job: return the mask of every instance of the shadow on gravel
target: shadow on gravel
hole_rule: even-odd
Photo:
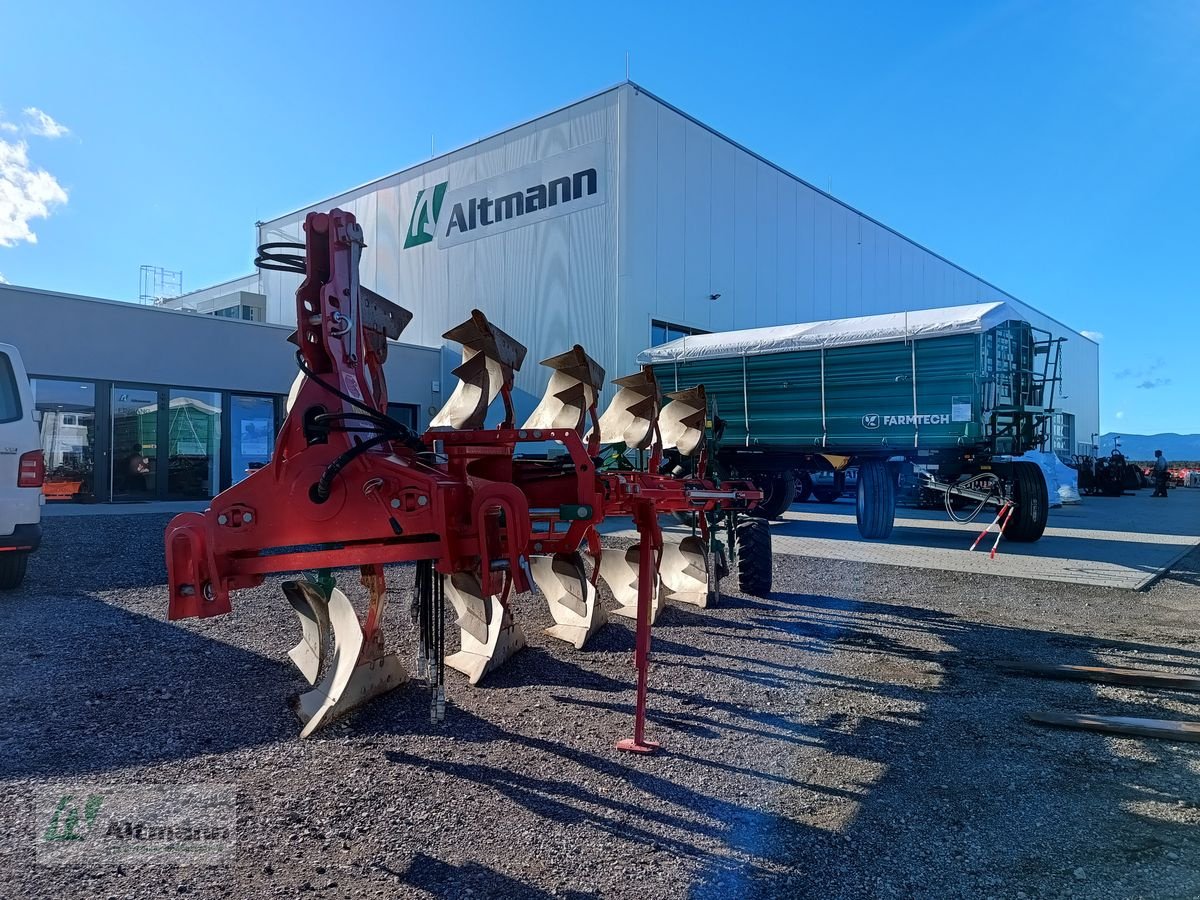
[[[839,759],[880,774],[846,793],[845,825],[825,831],[804,826],[807,815],[776,817],[773,830],[759,835],[758,855],[768,863],[756,870],[724,869],[695,886],[692,898],[757,897],[899,896],[912,897],[1014,895],[1019,887],[1033,896],[1064,896],[1079,888],[1088,896],[1200,896],[1200,870],[1189,848],[1195,846],[1197,815],[1187,825],[1163,811],[1200,808],[1193,777],[1179,778],[1179,773],[1200,770],[1200,745],[1125,741],[1119,749],[1101,735],[1043,728],[1027,720],[1026,713],[1047,709],[1162,718],[1200,719],[1200,697],[1179,692],[1126,692],[1115,698],[1088,684],[1019,678],[1004,674],[995,663],[1015,657],[1062,663],[1097,664],[1097,654],[1128,654],[1131,665],[1147,668],[1174,665],[1165,656],[1197,658],[1195,651],[1132,641],[1071,637],[1044,630],[992,625],[910,605],[815,596],[776,594],[791,612],[761,620],[761,626],[788,633],[830,628],[829,649],[868,657],[871,676],[805,669],[795,674],[836,691],[837,701],[805,740],[820,749],[810,764],[837,771]],[[869,713],[878,697],[891,698],[890,709]],[[786,811],[797,807],[794,799],[772,804]],[[800,803],[815,817],[822,806]],[[780,797],[794,796],[784,783]]]
[[[11,651],[0,655],[0,704],[5,726],[0,735],[0,778],[79,775],[196,756],[293,738],[296,730],[281,689],[295,681],[282,664],[172,624],[133,613],[84,594],[64,597],[7,598],[0,606],[0,628]],[[218,697],[237,697],[236,722]]]
[[[568,890],[549,893],[475,862],[451,865],[418,851],[405,873],[399,873],[406,884],[429,892],[433,897],[448,900],[460,900],[464,895],[464,888],[470,887],[472,891],[481,892],[484,897],[518,897],[539,900],[552,897],[567,900],[586,900],[598,897],[599,893]]]
[[[735,803],[613,760],[551,741],[505,732],[494,736],[517,746],[522,754],[541,753],[558,757],[562,762],[563,778],[548,777],[509,767],[512,758],[507,755],[494,761],[470,762],[412,754],[405,751],[385,751],[385,758],[398,765],[418,766],[462,782],[472,782],[489,791],[494,791],[543,820],[565,828],[587,827],[654,853],[700,860],[715,872],[740,867],[735,861],[709,854],[699,841],[716,842],[750,855],[756,847],[738,844],[738,835],[751,833],[738,827],[750,821],[774,831],[786,827],[786,822],[750,804]],[[636,792],[610,790],[612,784],[626,784]],[[495,729],[482,721],[472,734]],[[585,778],[570,777],[582,768]]]

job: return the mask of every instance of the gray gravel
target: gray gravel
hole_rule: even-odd
[[[582,653],[541,636],[550,620],[536,597],[516,603],[531,645],[484,688],[471,689],[452,673],[446,724],[430,726],[424,690],[410,685],[302,744],[285,700],[301,683],[284,656],[299,632],[275,581],[236,597],[232,616],[167,624],[159,515],[51,519],[23,590],[0,597],[0,625],[8,647],[0,658],[0,897],[298,896],[477,897],[1197,897],[1200,747],[1043,729],[1023,717],[1040,708],[1200,719],[1193,697],[1000,675],[994,663],[1012,656],[1200,671],[1194,625],[1200,604],[1200,552],[1146,594],[781,556],[775,562],[776,593],[766,601],[730,593],[720,609],[668,609],[655,630],[651,733],[668,748],[657,757],[629,757],[612,748],[631,729],[633,628],[617,620]],[[33,793],[63,780],[139,783],[233,782],[238,788],[235,858],[225,867],[134,866],[46,867],[35,864]],[[405,611],[398,601],[391,614],[390,643],[412,653]],[[403,587],[410,572],[397,568],[393,581]]]

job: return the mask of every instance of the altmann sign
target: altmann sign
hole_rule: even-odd
[[[597,142],[461,188],[451,189],[448,181],[418,191],[404,243],[405,249],[436,241],[437,248],[442,249],[605,203],[606,144]]]
[[[904,426],[941,425],[950,423],[952,417],[948,414],[885,415],[869,414],[862,417],[862,427],[873,430],[882,426]]]

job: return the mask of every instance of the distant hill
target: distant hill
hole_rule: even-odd
[[[1168,460],[1174,462],[1200,460],[1200,434],[1185,434],[1167,433],[1151,435],[1126,434],[1120,433],[1120,448],[1128,459],[1140,461],[1151,460],[1154,455],[1154,450],[1161,449]],[[1108,455],[1113,448],[1118,433],[1106,433],[1099,438],[1099,455]]]

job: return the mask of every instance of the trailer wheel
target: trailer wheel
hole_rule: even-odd
[[[856,516],[859,533],[863,538],[877,540],[887,539],[893,531],[896,500],[896,481],[885,460],[865,460],[860,462],[856,496]]]
[[[782,472],[762,473],[754,476],[754,482],[764,493],[763,499],[755,508],[750,511],[750,515],[767,519],[777,519],[790,507],[796,492],[796,481],[794,473],[789,469]]]
[[[27,552],[11,551],[0,555],[0,589],[14,589],[20,586],[26,574],[27,562],[29,554]]]
[[[759,518],[747,518],[736,524],[735,537],[737,553],[739,588],[743,593],[755,596],[766,596],[770,593],[772,585],[772,560],[770,528],[766,520]]]
[[[798,503],[806,502],[812,494],[813,485],[811,477],[807,471],[798,471],[795,473],[796,483],[796,489],[794,501]]]
[[[1004,535],[1007,539],[1017,542],[1036,542],[1043,534],[1046,526],[1048,513],[1048,491],[1043,472],[1036,463],[1025,461],[1012,462],[1013,480],[1013,498],[1017,505],[1013,518],[1005,529]]]

